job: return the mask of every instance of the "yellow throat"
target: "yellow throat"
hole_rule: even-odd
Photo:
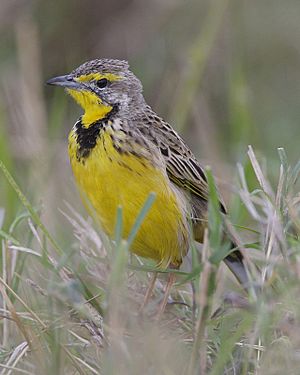
[[[112,107],[105,105],[97,95],[89,91],[80,91],[69,89],[67,89],[68,92],[83,109],[84,113],[82,117],[82,121],[83,125],[87,128],[98,120],[100,120],[106,116],[112,109]]]

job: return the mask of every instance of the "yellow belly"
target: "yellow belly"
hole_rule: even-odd
[[[146,160],[132,155],[119,153],[113,146],[110,136],[105,133],[101,135],[96,145],[82,163],[76,159],[76,152],[77,146],[74,133],[71,132],[69,138],[69,154],[74,176],[81,192],[87,197],[94,209],[105,232],[112,238],[116,223],[116,216],[117,208],[121,205],[123,216],[123,238],[127,238],[138,215],[150,193],[154,192],[156,196],[155,200],[140,228],[133,243],[131,250],[138,255],[155,260],[161,267],[166,267],[170,264],[179,266],[188,249],[189,236],[185,210],[182,203],[184,199],[171,183],[165,174]]]

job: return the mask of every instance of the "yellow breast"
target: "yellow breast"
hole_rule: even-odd
[[[123,238],[127,238],[138,215],[146,200],[152,191],[156,194],[155,200],[140,228],[135,239],[131,250],[138,255],[156,260],[161,267],[166,267],[171,263],[178,266],[188,249],[188,225],[185,212],[184,199],[180,192],[171,183],[165,173],[146,159],[130,154],[117,151],[113,145],[110,133],[104,130],[98,138],[95,146],[86,158],[80,160],[76,157],[78,148],[76,132],[72,130],[69,136],[69,154],[74,176],[81,192],[87,197],[94,209],[104,230],[109,236],[113,236],[116,223],[116,216],[117,208],[121,205],[123,214]]]

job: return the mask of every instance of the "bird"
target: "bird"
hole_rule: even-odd
[[[153,110],[144,98],[142,83],[131,70],[127,61],[103,58],[85,62],[68,74],[49,79],[46,84],[64,87],[67,92],[83,109],[83,113],[76,122],[68,136],[68,152],[73,173],[81,194],[92,208],[103,230],[109,237],[113,238],[116,224],[117,208],[122,206],[122,238],[127,238],[138,215],[150,194],[154,194],[155,198],[138,231],[129,250],[136,255],[154,260],[158,269],[179,268],[191,245],[191,241],[202,243],[207,225],[209,193],[207,177],[204,169],[186,143],[173,127]],[[249,283],[248,274],[243,255],[232,240],[232,252],[223,260],[244,288]],[[171,287],[174,282],[174,273],[170,273],[165,295],[160,311],[164,310]],[[220,197],[220,211],[226,216],[225,206]]]

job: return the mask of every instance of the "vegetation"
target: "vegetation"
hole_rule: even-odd
[[[67,0],[63,2],[17,2],[4,0],[1,4],[0,38],[3,46],[0,53],[1,82],[0,129],[0,374],[262,374],[298,374],[300,338],[299,189],[298,179],[300,167],[298,147],[299,89],[297,85],[299,56],[296,52],[299,3],[292,1],[272,3],[229,1],[148,2],[144,4],[128,0],[121,6],[119,1],[87,2]],[[73,184],[67,159],[66,135],[78,115],[61,92],[46,92],[43,85],[46,79],[57,74],[64,74],[81,62],[97,56],[130,59],[132,68],[144,83],[146,97],[156,110],[178,127],[197,155],[209,161],[217,178],[216,183],[229,203],[228,229],[239,243],[248,263],[253,286],[249,296],[245,295],[221,261],[219,254],[225,255],[220,236],[222,224],[216,206],[214,182],[210,177],[211,193],[209,227],[203,249],[192,248],[185,265],[177,272],[177,284],[163,317],[158,322],[153,318],[165,285],[166,276],[162,271],[152,297],[142,316],[138,311],[155,267],[152,263],[128,254],[128,247],[143,218],[141,214],[129,240],[121,240],[122,210],[118,212],[115,240],[110,242],[84,211]],[[150,208],[152,196],[142,212]]]
[[[224,294],[224,270],[220,270],[220,253],[222,249],[219,228],[221,224],[216,196],[212,184],[209,223],[209,228],[200,258],[196,249],[191,249],[190,270],[177,271],[178,288],[163,318],[157,322],[153,317],[159,299],[163,293],[163,281],[159,281],[155,289],[154,297],[141,315],[139,311],[148,282],[148,276],[156,268],[133,256],[129,257],[128,248],[153,199],[151,196],[139,216],[128,241],[121,239],[122,210],[118,215],[115,241],[110,243],[67,203],[62,213],[68,222],[68,231],[73,229],[74,239],[68,247],[58,244],[40,218],[39,210],[30,204],[4,165],[0,164],[3,173],[25,208],[14,218],[7,231],[1,230],[2,244],[2,275],[0,279],[2,298],[2,349],[1,353],[3,372],[13,370],[22,373],[120,373],[124,374],[157,373],[217,374],[224,373],[279,373],[287,369],[296,370],[299,365],[297,356],[299,313],[299,238],[298,199],[293,192],[300,168],[300,163],[293,168],[288,166],[284,150],[278,150],[281,160],[277,190],[273,191],[251,147],[248,153],[259,185],[253,192],[248,190],[243,167],[238,166],[241,183],[240,197],[259,230],[238,227],[233,229],[238,243],[242,243],[235,229],[252,232],[253,240],[242,245],[252,276],[253,284],[262,288],[252,288],[248,298],[239,291]],[[253,267],[254,263],[260,265],[260,271]]]

